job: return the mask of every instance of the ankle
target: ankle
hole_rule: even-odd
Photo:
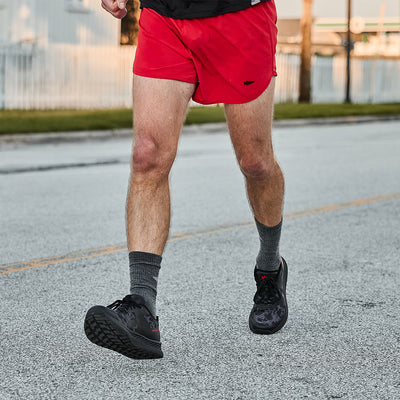
[[[256,261],[256,269],[267,271],[275,271],[279,268],[282,261],[279,251],[279,245],[281,233],[282,220],[276,225],[272,227],[269,227],[255,220],[257,228],[259,234],[260,244],[260,249]]]
[[[147,307],[152,314],[156,317],[156,304],[157,286],[158,276],[161,265],[162,257],[156,254],[143,252],[134,251],[129,253],[130,275],[131,284],[130,293],[139,295],[143,297]]]

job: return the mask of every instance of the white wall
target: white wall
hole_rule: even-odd
[[[48,44],[62,44],[118,46],[120,39],[120,22],[102,9],[99,0],[28,0],[8,1],[0,0],[0,41],[8,43],[32,42],[44,46]]]

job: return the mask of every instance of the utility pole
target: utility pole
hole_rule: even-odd
[[[139,0],[135,0],[131,1],[128,1],[126,5],[127,11],[126,15],[121,21],[121,45],[137,45],[137,42],[139,26],[138,23],[140,15],[140,4]]]
[[[301,20],[301,32],[302,36],[301,49],[301,62],[300,66],[299,89],[299,102],[311,102],[311,60],[312,54],[311,50],[312,42],[311,44],[312,22],[312,10],[313,0],[303,0],[303,12]]]
[[[351,22],[351,0],[347,0],[347,34],[346,51],[347,55],[346,72],[346,94],[345,103],[351,103],[350,91],[351,81],[351,30],[350,26]]]

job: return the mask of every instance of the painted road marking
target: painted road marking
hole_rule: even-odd
[[[103,256],[124,251],[127,251],[126,242],[114,245],[107,246],[86,250],[78,251],[56,256],[42,258],[2,265],[0,265],[0,275],[31,269],[63,263]],[[283,218],[287,220],[329,212],[362,205],[400,198],[400,192],[391,194],[357,200],[330,205],[319,207],[315,207],[303,210],[286,213]],[[171,234],[168,240],[169,243],[198,237],[235,230],[255,225],[253,220],[245,220],[201,229],[197,229]]]

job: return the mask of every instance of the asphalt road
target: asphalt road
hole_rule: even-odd
[[[130,140],[125,139],[32,145],[13,143],[0,145],[0,347],[0,399],[379,399],[400,399],[400,303],[399,299],[400,201],[400,121],[377,123],[277,128],[274,133],[276,152],[286,175],[285,219],[281,250],[289,265],[288,298],[290,315],[286,326],[274,336],[253,335],[248,329],[247,320],[254,292],[252,273],[257,247],[257,238],[245,196],[243,180],[237,167],[225,127],[212,134],[182,135],[178,156],[171,175],[173,214],[171,236],[164,257],[159,284],[158,308],[165,357],[161,360],[135,361],[91,344],[83,334],[83,320],[86,310],[93,304],[108,304],[125,295],[129,287],[125,235],[124,208],[129,169]]]

